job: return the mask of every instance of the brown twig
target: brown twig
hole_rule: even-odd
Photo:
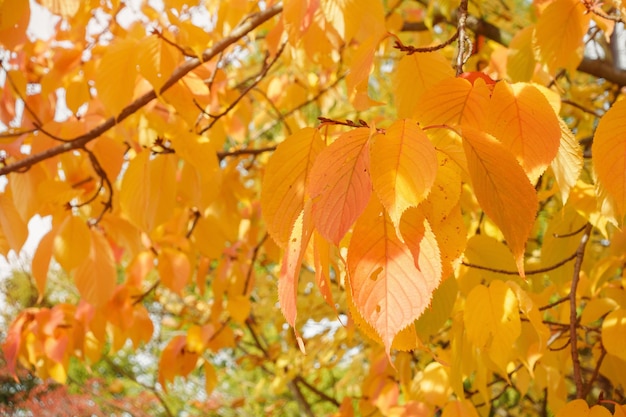
[[[138,304],[142,302],[146,298],[160,285],[160,279],[157,279],[145,292],[135,297],[136,298],[133,302],[132,304],[133,306]]]
[[[243,294],[244,296],[248,294],[248,287],[252,278],[252,274],[254,270],[254,265],[257,259],[259,251],[261,247],[265,242],[269,236],[267,232],[266,232],[261,239],[255,246],[251,258],[250,263],[244,284],[244,289]]]
[[[588,224],[580,241],[576,254],[576,260],[572,280],[570,294],[570,321],[569,325],[571,353],[573,366],[573,376],[576,387],[576,399],[584,399],[584,384],[581,372],[577,343],[577,314],[576,309],[577,305],[576,300],[576,293],[586,246],[592,230],[592,225]]]
[[[561,298],[551,303],[544,306],[539,307],[538,310],[540,311],[544,311],[556,306],[560,304],[569,300],[569,295],[567,296],[561,297]]]
[[[309,99],[293,108],[285,113],[282,114],[282,118],[276,120],[268,127],[260,131],[260,132],[253,140],[253,141],[258,139],[264,136],[273,129],[280,124],[284,122],[286,118],[302,108],[305,107],[314,102],[327,92],[331,90],[339,84],[347,75],[347,73],[340,76],[332,83],[321,90],[319,92]]]
[[[202,134],[211,129],[221,118],[229,113],[251,90],[257,86],[260,81],[262,81],[272,67],[277,61],[281,55],[287,43],[283,43],[273,58],[270,62],[264,62],[262,69],[254,78],[250,84],[242,90],[238,97],[229,104],[228,107],[218,114],[214,115],[206,113],[212,120],[206,127],[200,130],[199,134]]]
[[[433,52],[442,49],[447,46],[453,43],[459,36],[459,31],[457,30],[450,38],[442,43],[435,45],[427,47],[414,47],[410,45],[404,45],[399,38],[395,35],[393,35],[396,39],[393,47],[403,52],[407,52],[407,55],[411,55],[415,53],[424,53]]]
[[[587,397],[593,388],[593,384],[598,377],[600,373],[600,369],[607,352],[601,344],[601,351],[600,356],[597,361],[594,369],[587,383],[583,392],[583,398]]]
[[[329,402],[337,407],[341,405],[336,399],[326,394],[318,389],[312,385],[307,381],[300,375],[299,375],[294,378],[294,382],[302,385],[312,392],[325,401]]]
[[[220,161],[228,157],[234,156],[251,155],[255,156],[267,152],[271,152],[276,150],[276,146],[267,147],[255,149],[241,149],[230,151],[221,151],[217,153],[218,158]]]
[[[547,267],[542,268],[533,270],[525,271],[525,275],[534,275],[543,273],[551,271],[563,265],[577,257],[577,253],[575,253],[570,256],[554,264]],[[472,268],[478,269],[501,274],[506,275],[519,275],[518,271],[505,270],[467,263],[463,260],[462,265]]]
[[[35,164],[73,150],[83,148],[86,144],[100,136],[142,108],[151,101],[157,98],[157,92],[153,89],[144,94],[128,105],[116,117],[111,117],[95,128],[86,133],[59,145],[36,154],[31,155],[25,158],[0,168],[0,176],[26,169]],[[218,41],[204,52],[201,57],[189,59],[179,66],[159,90],[159,96],[168,90],[187,74],[202,64],[218,55],[228,47],[241,39],[247,34],[282,11],[282,3],[277,3],[250,18],[232,30],[230,35]]]

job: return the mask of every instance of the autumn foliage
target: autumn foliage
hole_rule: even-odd
[[[0,254],[19,253],[27,239],[29,220],[38,215],[51,223],[29,260],[28,274],[37,292],[37,302],[22,306],[4,334],[3,351],[9,373],[30,371],[65,384],[73,366],[92,366],[120,355],[157,355],[158,365],[151,376],[115,371],[147,388],[169,416],[175,403],[202,412],[295,415],[475,416],[488,415],[625,416],[626,408],[626,291],[624,287],[626,192],[626,71],[621,2],[580,0],[454,2],[411,0],[164,1],[162,6],[149,2],[54,0],[14,2],[0,2],[1,89],[0,94]],[[180,378],[202,382],[204,393],[176,403]],[[48,39],[26,28],[44,8],[52,14],[45,22],[54,27]]]

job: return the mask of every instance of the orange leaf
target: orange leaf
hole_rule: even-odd
[[[318,232],[314,232],[314,258],[315,280],[325,302],[332,308],[336,310],[330,285],[331,248],[327,240],[324,239]]]
[[[486,121],[486,112],[489,103],[490,91],[483,80],[478,80],[473,84],[462,78],[446,78],[422,95],[416,106],[414,118],[423,126],[439,124],[462,124],[482,128]]]
[[[622,224],[626,210],[626,101],[619,101],[613,105],[601,119],[596,130],[592,146],[592,154],[594,171],[597,179],[598,194],[603,214],[610,218],[618,224]]]
[[[559,119],[543,94],[536,88],[529,84],[520,83],[512,85],[506,82],[499,82],[495,85],[489,105],[490,126],[489,132],[503,143],[515,156],[533,184],[555,158],[559,149],[561,133]]]
[[[407,118],[412,116],[415,112],[422,94],[433,87],[441,81],[454,76],[454,72],[448,61],[441,53],[434,52],[432,53],[418,53],[410,55],[405,55],[400,61],[394,73],[394,100],[398,116],[402,118]]]
[[[282,15],[284,27],[288,35],[289,39],[291,45],[296,46],[302,36],[307,30],[313,21],[314,15],[319,5],[319,1],[309,0],[291,0],[286,2],[285,3]]]
[[[11,197],[5,193],[0,193],[0,242],[4,236],[9,247],[1,253],[6,257],[8,253],[8,249],[12,249],[18,254],[27,239],[28,233],[27,225],[20,215]],[[1,250],[4,245],[0,245]]]
[[[311,223],[310,210],[310,204],[307,204],[297,219],[293,228],[289,242],[282,261],[278,286],[278,296],[280,307],[288,323],[294,330],[300,349],[304,351],[303,341],[296,328],[297,306],[296,307],[298,280],[303,257],[310,239],[313,228]]]
[[[90,252],[91,241],[89,229],[85,222],[80,217],[69,214],[61,224],[53,242],[52,252],[57,262],[68,272],[72,270],[83,262]]]
[[[354,37],[361,39],[374,35],[382,34],[385,30],[385,19],[383,5],[379,0],[320,0],[322,10],[327,21],[332,24],[339,34],[345,41],[349,41]]]
[[[325,146],[317,129],[305,128],[288,137],[284,142],[279,145],[267,164],[262,187],[261,203],[263,216],[269,233],[279,246],[283,248],[287,246],[295,221],[304,209],[305,191],[309,178],[309,174],[315,160]]]
[[[172,339],[162,351],[159,363],[159,371],[158,380],[164,390],[167,391],[166,382],[173,381],[176,376],[186,376],[195,368],[199,355],[194,352],[190,352],[186,347],[186,335],[178,335]]]
[[[358,128],[342,134],[338,139],[320,153],[314,164],[310,174],[309,193],[313,202],[312,216],[315,226],[322,236],[337,245],[348,230],[367,205],[371,192],[371,183],[369,175],[369,151],[368,140],[370,136],[370,128]]]
[[[420,128],[415,121],[404,119],[395,122],[387,129],[385,135],[379,134],[374,136],[370,143],[370,154],[371,176],[373,187],[395,226],[398,227],[403,212],[410,207],[415,207],[426,198],[435,180],[438,166],[437,156],[434,147],[427,136]]]
[[[51,230],[41,240],[33,256],[32,263],[31,272],[35,281],[35,283],[39,293],[39,300],[42,300],[45,293],[46,284],[50,261],[52,256],[53,239],[55,238],[56,230]]]
[[[414,241],[421,241],[419,249],[412,253],[408,246],[400,240],[390,219],[376,198],[372,198],[370,203],[355,225],[348,251],[347,262],[352,299],[362,317],[372,325],[381,338],[388,356],[394,338],[401,330],[410,325],[418,318],[429,304],[434,290],[440,282],[440,272],[433,269],[428,257],[433,255],[433,248],[429,239],[419,239],[421,225],[407,224],[403,231],[407,235],[411,235]]]
[[[83,263],[78,266],[74,272],[74,278],[78,291],[83,299],[94,306],[98,306],[108,302],[114,292],[117,278],[117,273],[112,250],[103,233],[90,229],[91,243],[89,252]]]
[[[589,26],[590,17],[584,5],[579,0],[556,0],[550,4],[542,14],[536,25],[533,38],[534,46],[542,62],[546,64],[553,75],[559,67],[573,71],[581,61],[583,56],[583,41]]]
[[[372,35],[359,45],[354,54],[346,80],[346,86],[350,100],[358,111],[362,111],[373,105],[377,105],[377,102],[359,97],[359,92],[363,95],[367,96],[368,79],[373,65],[375,51],[382,40],[380,36]]]
[[[476,197],[482,208],[485,212],[501,230],[515,258],[520,275],[524,277],[524,254],[525,244],[531,232],[533,226],[538,204],[536,193],[523,170],[514,157],[503,145],[490,135],[469,127],[463,127],[462,133],[463,141],[470,177]]]
[[[160,251],[158,259],[158,270],[160,278],[164,286],[176,293],[180,295],[182,291],[189,281],[191,274],[191,265],[188,257],[181,251],[169,248],[165,248]]]

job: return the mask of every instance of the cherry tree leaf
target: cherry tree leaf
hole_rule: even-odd
[[[373,137],[370,143],[370,154],[371,176],[373,187],[395,226],[398,227],[403,212],[410,207],[416,207],[425,199],[428,194],[437,174],[438,164],[436,152],[434,147],[427,136],[413,120],[405,119],[394,122],[387,130],[384,135],[378,134]]]
[[[600,121],[596,130],[592,146],[593,169],[596,176],[599,200],[603,214],[610,218],[618,224],[622,224],[626,210],[626,101],[618,101],[607,112]]]
[[[334,142],[320,153],[316,159],[310,174],[309,193],[313,202],[312,211],[313,222],[320,235],[337,245],[368,204],[372,189],[369,173],[369,140],[371,132],[369,128],[358,128],[343,134]]]
[[[267,226],[269,234],[280,247],[285,248],[288,244],[294,224],[303,211],[306,197],[305,191],[308,183],[311,169],[317,157],[325,147],[324,143],[317,129],[311,128],[305,128],[288,137],[279,145],[267,164],[262,187],[261,204],[263,216]]]
[[[559,149],[561,133],[558,117],[543,94],[536,88],[530,84],[521,83],[511,84],[504,82],[498,82],[495,86],[489,104],[490,133],[497,138],[513,153],[533,184],[556,157]]]
[[[526,241],[530,235],[538,206],[536,192],[525,173],[514,157],[503,145],[490,135],[470,127],[463,127],[462,131],[463,143],[471,181],[477,200],[485,212],[501,230],[514,256],[520,276],[524,276],[524,253]]]
[[[392,221],[376,198],[373,198],[355,226],[348,250],[347,263],[352,298],[359,313],[376,331],[381,338],[388,356],[395,336],[403,329],[412,324],[423,312],[429,304],[434,290],[439,284],[441,271],[434,268],[430,258],[433,254],[432,242],[428,239],[418,239],[420,233],[424,234],[426,229],[423,224],[407,224],[403,232],[420,242],[420,247],[411,249],[397,237]]]
[[[74,271],[74,279],[78,290],[82,298],[89,303],[95,306],[99,306],[104,304],[109,301],[113,294],[116,286],[117,274],[113,253],[111,247],[103,233],[97,230],[89,230],[91,243],[89,246],[89,252],[84,260]]]

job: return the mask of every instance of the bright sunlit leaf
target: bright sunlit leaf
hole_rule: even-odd
[[[427,240],[417,238],[423,225],[408,224],[403,233],[409,234],[414,230],[414,239],[422,242],[420,248],[414,248],[415,254],[397,236],[392,222],[377,199],[373,198],[363,214],[356,223],[348,251],[347,261],[352,297],[361,316],[371,325],[381,337],[388,356],[394,338],[399,332],[419,317],[429,304],[434,290],[440,282],[440,271],[436,271],[431,263],[434,249]]]
[[[438,164],[435,149],[427,136],[413,120],[405,119],[396,122],[387,129],[384,135],[380,134],[373,136],[370,145],[370,154],[371,176],[373,187],[395,226],[398,227],[403,212],[410,207],[415,207],[426,198],[435,180]]]
[[[308,191],[313,202],[312,215],[314,225],[321,235],[333,243],[338,244],[345,234],[365,208],[368,202],[371,192],[369,142],[371,131],[367,128],[358,128],[344,133],[334,142],[319,154],[311,170]]]
[[[501,230],[515,258],[520,275],[524,276],[524,263],[523,259],[525,246],[533,225],[538,204],[535,190],[522,169],[513,156],[506,148],[490,135],[468,127],[464,127],[462,133],[465,152],[467,159],[470,176],[476,197],[484,210]]]

